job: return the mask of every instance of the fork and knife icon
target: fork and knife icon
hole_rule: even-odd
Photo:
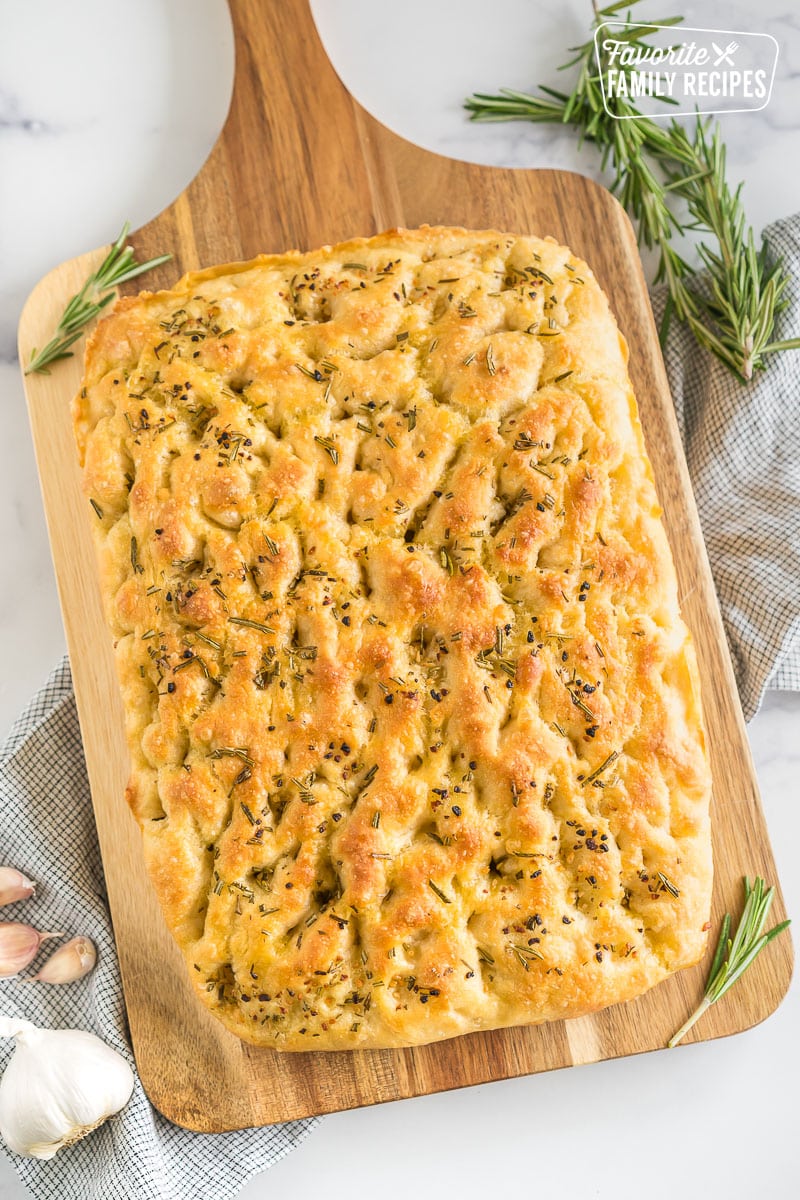
[[[733,67],[732,55],[738,50],[739,46],[736,41],[731,41],[725,49],[716,44],[713,40],[712,45],[714,52],[718,55],[713,66],[719,66],[724,62]]]

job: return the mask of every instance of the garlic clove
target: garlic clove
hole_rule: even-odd
[[[29,898],[34,894],[36,884],[24,876],[19,870],[9,867],[0,867],[0,906]]]
[[[39,972],[24,982],[38,981],[53,984],[65,984],[81,979],[93,969],[96,963],[96,950],[93,942],[84,936],[76,936],[55,951],[45,963]]]
[[[85,1031],[40,1029],[29,1022],[0,1016],[0,1036],[16,1038],[15,1052],[0,1082],[0,1136],[15,1153],[42,1159],[52,1158],[58,1150],[79,1140],[121,1109],[129,1101],[134,1085],[134,1075],[124,1058],[94,1035]]]
[[[0,979],[14,976],[27,967],[37,953],[42,942],[47,939],[62,937],[62,932],[40,932],[27,924],[10,922],[12,923],[0,923]]]

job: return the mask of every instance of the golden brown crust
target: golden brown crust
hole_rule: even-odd
[[[471,1031],[579,1015],[633,996],[701,956],[710,899],[709,778],[693,649],[679,613],[675,577],[625,364],[627,350],[589,267],[552,241],[488,232],[425,228],[388,233],[308,254],[272,255],[187,276],[171,291],[122,301],[98,327],[87,350],[85,382],[73,410],[126,711],[132,767],[129,800],[141,825],[149,871],[199,997],[239,1037],[289,1051],[421,1044]]]

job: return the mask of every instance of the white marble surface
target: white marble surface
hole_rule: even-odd
[[[6,453],[0,479],[0,534],[3,585],[0,591],[0,731],[4,730],[62,653],[64,642],[14,345],[18,310],[34,282],[55,263],[110,239],[126,217],[140,225],[173,199],[199,168],[224,118],[232,75],[232,43],[224,0],[32,0],[26,5],[0,0],[0,397]],[[333,1116],[293,1155],[243,1190],[242,1200],[323,1191],[330,1200],[361,1194],[424,1199],[454,1191],[467,1200],[498,1190],[559,1195],[564,1200],[699,1197],[790,1199],[799,1193],[795,1079],[800,1071],[800,987],[795,983],[780,1010],[765,1024],[734,1039]],[[473,126],[464,122],[459,100],[470,90],[554,82],[563,47],[582,40],[588,3],[576,0],[557,5],[521,0],[315,0],[318,23],[335,65],[361,102],[390,127],[433,150],[477,161],[514,166],[564,166],[598,175],[599,165],[591,150],[577,151],[571,134],[521,125]],[[794,0],[764,0],[758,5],[698,0],[678,7],[693,25],[772,32],[782,46],[774,95],[764,112],[724,117],[731,175],[747,179],[747,209],[756,227],[800,208],[796,169],[800,153],[800,14]],[[789,911],[800,914],[800,866],[794,843],[800,757],[800,697],[772,695],[748,729]],[[6,1163],[0,1161],[0,1196],[13,1200],[27,1196]],[[642,9],[653,20],[663,7],[647,0]]]

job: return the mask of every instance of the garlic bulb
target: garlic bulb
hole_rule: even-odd
[[[121,1109],[130,1100],[135,1078],[127,1062],[116,1051],[87,1031],[41,1029],[25,1020],[0,1016],[0,1037],[16,1037],[16,1050],[0,1082],[0,1134],[9,1148],[19,1154],[48,1160],[61,1148],[79,1140]]]
[[[28,965],[37,954],[42,941],[52,938],[62,937],[63,933],[53,932],[40,932],[28,925],[20,923],[0,923],[0,979],[16,975]]]
[[[63,984],[73,982],[82,978],[94,968],[96,961],[96,950],[92,940],[82,936],[77,936],[58,948],[47,960],[38,973],[30,977],[26,982],[36,981],[53,984]]]
[[[0,906],[31,897],[35,890],[35,883],[28,879],[18,869],[7,867],[0,867]]]

